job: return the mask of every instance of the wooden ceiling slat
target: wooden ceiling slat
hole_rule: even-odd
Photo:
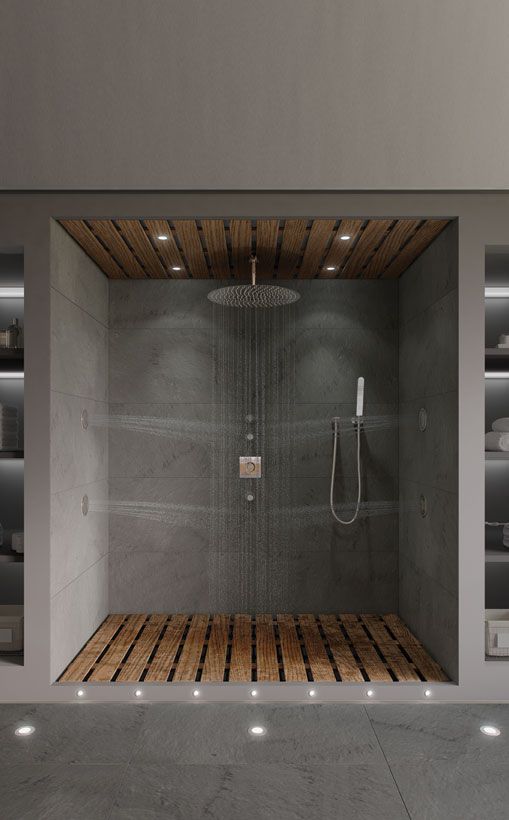
[[[320,278],[335,278],[338,272],[345,262],[355,243],[358,234],[362,227],[364,220],[360,219],[343,219],[340,224],[320,272]],[[347,235],[351,238],[345,241],[340,238],[343,235]],[[335,269],[328,272],[327,267],[332,267]]]
[[[115,224],[124,239],[129,243],[149,278],[167,278],[167,273],[163,267],[142,225],[140,220],[132,219],[123,219],[119,220],[115,220]]]
[[[189,272],[193,278],[209,278],[209,272],[202,246],[197,225],[195,220],[175,220],[173,225],[187,262],[187,267]]]
[[[307,244],[299,271],[299,278],[313,278],[319,273],[320,265],[331,237],[336,220],[334,219],[315,219],[312,224]]]
[[[176,243],[168,221],[163,219],[153,220],[143,220],[146,227],[166,267],[168,276],[175,279],[188,278],[184,262]],[[159,240],[157,236],[167,236],[167,240]],[[175,268],[180,268],[180,270],[175,270]]]
[[[213,278],[218,279],[227,279],[231,277],[230,264],[223,220],[214,219],[206,220],[201,221],[206,246],[211,266],[211,270]]]
[[[230,231],[234,277],[244,279],[250,277],[250,266],[249,261],[252,251],[252,228],[250,220],[231,219],[230,224]]]
[[[408,220],[399,220],[387,236],[363,271],[362,276],[367,279],[376,278],[381,274],[397,255],[402,246],[412,235],[418,227],[420,220]]]
[[[405,247],[397,257],[383,273],[383,278],[397,278],[402,274],[442,231],[450,221],[430,219],[425,221]]]
[[[303,250],[303,246],[307,233],[307,220],[303,219],[286,219],[284,225],[283,234],[278,267],[277,272],[277,278],[285,279],[292,278],[302,257]]]
[[[123,269],[129,278],[140,279],[146,278],[147,275],[128,246],[125,243],[111,220],[87,220],[90,228],[94,235],[102,240],[103,244],[106,245],[110,253]]]
[[[275,265],[279,224],[279,220],[275,219],[261,219],[256,221],[255,241],[256,245],[255,249],[257,260],[257,273],[260,278],[273,278],[275,271]]]
[[[85,252],[99,267],[105,275],[112,279],[121,279],[126,278],[126,275],[109,253],[92,233],[83,220],[59,220],[59,222],[81,247]]]
[[[356,245],[351,255],[343,268],[339,274],[341,278],[356,278],[361,276],[363,268],[369,260],[378,245],[382,240],[392,224],[393,220],[370,220],[360,236]]]

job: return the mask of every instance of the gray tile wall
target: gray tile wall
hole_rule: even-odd
[[[110,516],[110,611],[207,610],[211,599],[208,572],[210,551],[211,467],[214,356],[212,308],[206,297],[210,282],[110,282],[110,413],[129,418],[129,425],[110,426],[109,445],[110,501],[117,506]],[[328,506],[332,443],[330,419],[336,414],[350,418],[354,411],[357,376],[366,378],[366,414],[393,418],[397,412],[397,283],[344,281],[295,283],[303,297],[296,305],[295,402],[290,412],[295,426],[295,457],[291,483],[296,527],[288,566],[290,576],[279,606],[286,611],[385,611],[397,609],[397,514],[371,515],[350,528],[334,524]],[[363,438],[364,499],[371,503],[397,501],[397,429],[394,423],[388,428],[367,430]],[[338,504],[356,497],[354,436],[350,433],[341,438],[336,496]]]
[[[457,679],[458,665],[458,408],[457,388],[458,356],[457,225],[453,222],[399,280],[399,483],[400,505],[399,532],[399,611],[401,616],[453,679]],[[419,432],[418,415],[420,407],[427,409],[428,425],[424,432]],[[427,515],[423,518],[420,513],[421,494],[427,499]]]
[[[53,679],[57,676],[90,636],[108,612],[108,517],[106,513],[89,513],[85,518],[81,512],[81,499],[85,493],[92,502],[104,505],[108,494],[108,438],[106,429],[92,426],[83,431],[81,424],[81,410],[86,409],[91,417],[108,412],[108,280],[57,223],[52,223],[51,230],[51,458],[50,471],[51,493],[51,667]]]

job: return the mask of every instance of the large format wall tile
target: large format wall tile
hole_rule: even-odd
[[[319,331],[328,328],[335,330],[342,329],[354,329],[366,332],[366,328],[396,329],[398,320],[397,282],[388,280],[369,282],[351,279],[349,280],[315,280],[308,282],[293,280],[288,286],[301,293],[301,298],[296,304],[296,323],[300,333],[309,330]]]
[[[52,679],[56,679],[70,661],[84,645],[109,612],[108,601],[108,557],[104,556],[59,592],[51,598],[51,671]]]
[[[107,278],[69,235],[55,220],[51,220],[50,227],[51,254],[50,258],[51,268],[51,286],[104,325],[108,326],[108,290],[109,282]]]
[[[211,452],[215,436],[214,419],[214,407],[209,404],[110,404],[111,422],[109,432],[109,445],[110,477],[155,476],[182,477],[209,477],[211,469]]]
[[[109,547],[108,532],[108,515],[107,508],[108,482],[104,480],[52,494],[51,502],[51,556],[50,560],[51,582],[51,597],[108,552]],[[88,497],[92,508],[86,516],[82,515],[81,502],[85,493]],[[93,511],[94,504],[99,504],[103,511]]]
[[[213,389],[213,353],[211,332],[198,329],[129,329],[118,331],[110,330],[110,401],[117,403],[140,401],[147,403],[159,402],[166,403],[206,403],[212,401]]]
[[[53,390],[103,401],[107,399],[108,330],[103,325],[56,290],[51,289],[51,385]]]
[[[456,492],[458,481],[458,398],[457,391],[444,394],[400,403],[399,431],[399,456],[400,480],[418,482],[452,492]],[[421,407],[427,410],[427,427],[422,433],[419,428],[419,411]]]
[[[51,493],[59,492],[108,477],[108,436],[106,427],[90,424],[84,431],[81,421],[82,410],[86,409],[91,420],[94,416],[107,414],[108,404],[51,391]]]
[[[215,283],[208,280],[157,280],[149,281],[110,281],[109,327],[113,329],[128,328],[203,329],[207,330],[211,328],[213,304],[206,298]]]

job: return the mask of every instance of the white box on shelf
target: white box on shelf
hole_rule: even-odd
[[[0,652],[21,652],[23,649],[23,605],[0,605]]]
[[[490,656],[509,657],[509,610],[486,609],[485,617],[486,654]]]

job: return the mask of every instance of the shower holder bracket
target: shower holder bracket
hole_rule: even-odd
[[[261,456],[239,456],[239,477],[243,479],[256,478],[261,478]]]

